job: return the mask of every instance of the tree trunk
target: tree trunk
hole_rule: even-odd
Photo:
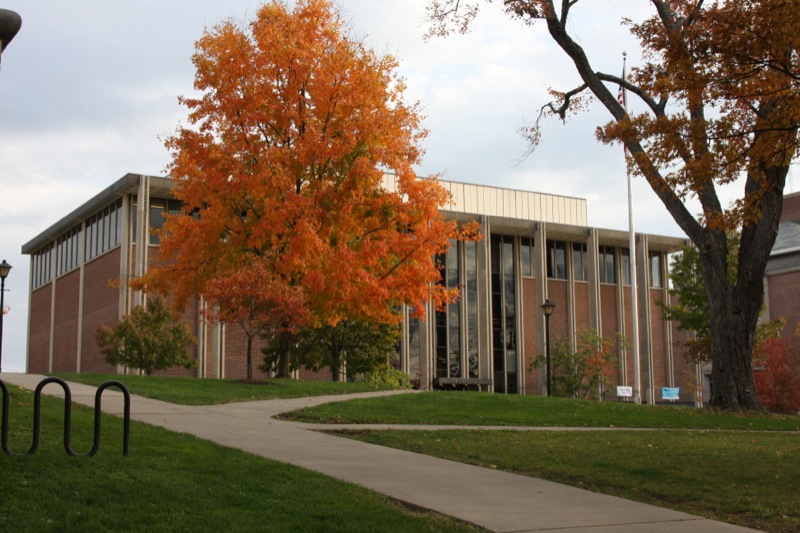
[[[247,380],[253,380],[252,359],[252,343],[253,335],[247,335],[246,358],[246,365],[247,367],[246,372]]]
[[[706,290],[709,301],[712,366],[710,406],[731,411],[752,410],[761,411],[754,385],[752,370],[753,335],[757,322],[760,305],[754,306],[751,302],[762,302],[758,296],[743,297],[741,288],[731,287],[729,283],[713,283],[706,280]]]
[[[698,244],[709,305],[712,369],[711,406],[732,411],[749,410],[764,411],[757,398],[752,371],[752,353],[754,346],[754,336],[764,298],[764,273],[776,237],[783,205],[783,189],[789,165],[763,166],[748,173],[744,198],[757,201],[758,216],[746,220],[742,227],[735,284],[728,279],[727,243],[724,231],[708,232],[710,238]]]
[[[333,382],[339,382],[341,377],[340,358],[338,352],[334,352],[332,355],[331,373]]]
[[[277,378],[290,378],[291,362],[291,349],[294,336],[289,332],[284,331],[279,334],[279,347],[280,349],[277,368]]]
[[[341,343],[339,342],[339,338],[335,333],[332,337],[330,348],[331,368],[332,381],[336,382],[340,381],[341,377],[342,347]]]

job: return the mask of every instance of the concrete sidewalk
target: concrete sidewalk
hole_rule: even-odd
[[[213,406],[182,406],[136,396],[132,396],[131,419],[188,434],[265,457],[299,466],[372,489],[397,500],[452,516],[497,532],[569,531],[583,533],[680,533],[687,532],[730,533],[755,531],[682,513],[524,476],[483,468],[360,442],[325,434],[314,430],[330,426],[279,421],[271,418],[278,413],[323,403],[392,393],[383,393],[261,401]],[[72,401],[93,407],[96,388],[70,382]],[[45,376],[20,374],[0,374],[2,381],[33,390]],[[103,395],[103,411],[118,415],[122,413],[122,394],[110,387]],[[61,388],[49,383],[42,392],[51,395],[62,395]],[[135,431],[130,451],[135,454]]]

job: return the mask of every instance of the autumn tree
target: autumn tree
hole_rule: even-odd
[[[195,88],[201,95],[179,99],[189,110],[189,127],[181,127],[165,141],[173,156],[169,172],[176,181],[175,196],[183,202],[183,215],[166,218],[158,258],[160,264],[136,284],[140,288],[170,293],[179,304],[202,292],[208,304],[238,316],[253,308],[253,287],[228,280],[257,277],[258,307],[269,310],[262,316],[282,345],[278,376],[288,377],[293,337],[301,327],[333,325],[345,319],[392,323],[398,320],[394,309],[403,304],[415,306],[421,314],[424,302],[434,300],[438,305],[456,295],[436,286],[440,274],[431,257],[447,248],[449,239],[463,234],[454,223],[446,222],[439,211],[449,198],[435,179],[417,179],[412,169],[421,159],[419,144],[427,132],[420,129],[418,105],[404,102],[404,81],[395,74],[397,62],[392,56],[379,56],[350,35],[336,8],[327,0],[299,0],[291,11],[284,2],[272,1],[259,8],[253,21],[243,27],[229,20],[209,29],[197,43],[193,61],[196,68]],[[227,290],[241,295],[222,302],[221,297]]]
[[[578,86],[553,93],[554,101],[544,106],[540,115],[564,118],[594,98],[611,114],[612,121],[598,131],[598,139],[607,143],[622,141],[631,155],[629,171],[646,180],[672,216],[698,249],[709,308],[713,389],[710,403],[717,408],[761,410],[753,384],[752,361],[753,337],[763,297],[763,279],[766,263],[777,233],[786,176],[797,149],[800,106],[798,55],[800,35],[796,30],[800,4],[792,0],[729,0],[723,1],[683,0],[651,0],[655,15],[642,22],[624,21],[641,43],[644,61],[627,79],[594,69],[582,41],[573,35],[573,15],[587,14],[579,0],[502,0],[507,14],[527,24],[544,23],[553,41],[563,50],[582,80]],[[432,0],[429,6],[433,34],[467,28],[479,5],[458,0]],[[728,229],[741,228],[738,263],[734,280],[728,279]],[[742,196],[731,205],[724,205],[718,188],[731,183],[741,184]],[[635,98],[630,107],[643,110],[630,115],[617,98],[620,88]],[[525,131],[533,147],[542,139],[538,120]],[[699,201],[701,212],[695,215],[686,201]]]
[[[161,298],[150,298],[146,306],[136,306],[114,326],[103,325],[96,331],[96,341],[108,364],[115,365],[121,364],[128,367],[142,370],[146,375],[151,375],[154,371],[163,370],[176,366],[192,368],[196,362],[188,353],[189,348],[195,341],[186,324],[178,318]]]

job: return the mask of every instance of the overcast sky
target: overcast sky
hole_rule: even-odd
[[[6,284],[2,370],[16,372],[25,371],[29,257],[21,255],[20,246],[128,172],[162,175],[169,158],[161,140],[185,118],[176,96],[191,94],[194,72],[190,59],[202,31],[225,19],[250,20],[261,2],[253,0],[83,0],[76,2],[6,0],[1,7],[19,12],[23,20],[22,29],[1,57],[0,86],[0,257],[14,266]],[[547,87],[567,90],[577,85],[577,76],[563,53],[548,40],[544,26],[527,27],[506,17],[499,2],[485,5],[470,35],[424,41],[427,0],[338,0],[353,32],[376,50],[397,56],[408,85],[407,98],[423,102],[429,136],[425,143],[426,155],[418,175],[441,174],[444,179],[587,198],[590,226],[627,230],[627,190],[622,147],[601,145],[595,140],[594,129],[609,119],[599,106],[565,124],[553,119],[546,124],[543,144],[528,158],[526,142],[517,133],[547,101]],[[649,3],[615,0],[578,3],[572,27],[598,70],[620,74],[624,49],[632,66],[640,60],[635,43],[620,22],[621,12],[636,20],[650,14]],[[644,182],[634,181],[636,231],[681,236],[683,235]]]

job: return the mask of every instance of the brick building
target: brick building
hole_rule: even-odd
[[[406,316],[397,364],[425,389],[438,386],[471,385],[503,393],[544,394],[545,370],[528,371],[531,362],[545,350],[545,319],[540,307],[546,298],[557,305],[551,317],[551,338],[574,338],[581,329],[591,328],[606,336],[631,335],[631,264],[636,265],[642,395],[644,402],[660,401],[661,387],[681,387],[681,401],[690,401],[697,374],[675,351],[674,330],[663,318],[657,302],[667,298],[668,255],[686,244],[683,238],[636,234],[636,257],[630,260],[628,232],[588,227],[586,200],[517,190],[442,181],[454,199],[444,214],[459,221],[479,220],[485,237],[479,242],[455,243],[444,258],[443,284],[461,287],[461,298],[441,313],[430,309],[425,323]],[[95,341],[95,333],[100,324],[112,324],[138,303],[139,295],[127,289],[123,281],[142,274],[154,255],[157,239],[149,230],[163,224],[162,212],[178,212],[180,206],[171,193],[173,182],[167,178],[128,174],[24,245],[21,251],[31,256],[30,309],[27,360],[28,372],[113,372],[120,370],[105,364]],[[202,297],[186,316],[197,339],[197,370],[169,372],[212,378],[240,378],[246,376],[244,334],[234,326],[206,323],[198,318]],[[634,361],[631,352],[620,350],[617,385],[633,386]],[[385,187],[394,189],[394,177],[386,176]]]
[[[767,265],[765,277],[765,310],[763,317],[768,320],[781,318],[785,320],[784,336],[793,337],[795,329],[800,323],[800,304],[798,304],[798,294],[800,294],[800,193],[793,193],[785,196],[778,234]]]

